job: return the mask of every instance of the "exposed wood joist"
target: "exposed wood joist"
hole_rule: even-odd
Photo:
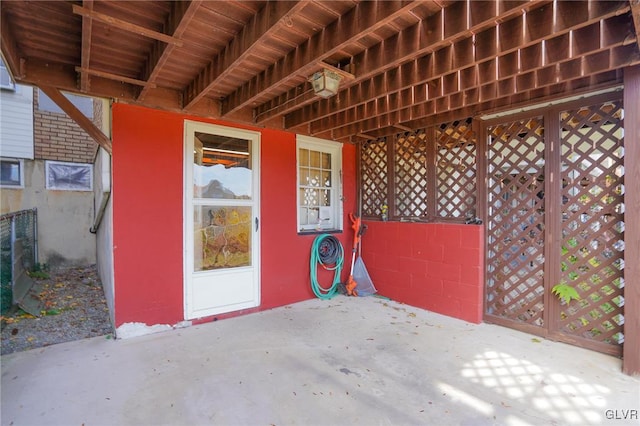
[[[303,2],[278,1],[266,3],[264,10],[254,16],[250,22],[245,26],[237,37],[233,38],[221,53],[208,64],[206,68],[202,70],[196,78],[189,83],[183,95],[185,100],[184,108],[188,110],[201,99],[220,81],[235,71],[245,58],[252,54],[253,49],[261,39],[268,38],[277,26],[288,13],[294,14],[307,5]]]
[[[111,155],[112,150],[112,144],[110,139],[88,118],[79,110],[55,87],[45,85],[41,85],[40,89],[51,99],[99,145],[103,148]]]
[[[413,104],[433,106],[424,110],[423,114],[437,114],[452,109],[476,104],[486,99],[490,99],[513,93],[524,92],[553,85],[559,82],[569,82],[573,80],[603,73],[617,68],[640,63],[640,56],[635,48],[620,41],[611,46],[604,46],[591,52],[583,52],[571,55],[567,49],[564,57],[553,63],[524,73],[514,70],[511,74],[505,73],[498,82],[483,83],[477,75],[477,67],[468,68],[473,80],[463,78],[464,70],[460,70],[416,86],[375,99],[366,103],[310,124],[309,130],[311,134],[329,129],[333,130],[336,137],[342,138],[352,133],[376,124],[368,119],[357,118],[386,115],[400,111],[413,111]],[[404,116],[398,120],[405,121],[413,118]],[[458,85],[463,80],[466,84]],[[598,36],[597,30],[593,35]]]
[[[342,140],[402,129],[425,119],[425,114],[447,115],[474,105],[491,106],[491,100],[527,93],[526,99],[549,92],[560,78],[571,88],[578,80],[601,84],[611,75],[606,68],[633,64],[639,53],[637,24],[640,0],[578,1],[477,1],[473,0],[360,2],[322,2],[308,0],[292,3],[261,1],[225,3],[224,11],[201,0],[186,2],[125,2],[85,0],[81,2],[2,2],[2,52],[18,83],[53,86],[60,90],[111,98],[128,103],[210,117],[223,117],[229,121],[253,124]],[[342,82],[338,95],[323,101],[314,95],[307,80],[315,71],[336,65],[356,76]],[[141,26],[154,33],[139,37]]]
[[[478,90],[474,89],[426,103],[420,103],[377,116],[364,122],[359,122],[331,130],[332,134],[336,140],[346,139],[361,132],[363,128],[369,129],[368,133],[378,137],[397,133],[393,126],[397,123],[412,129],[418,129],[430,125],[470,116],[474,116],[478,111],[489,111],[507,108],[512,109],[520,106],[524,106],[536,99],[541,100],[550,99],[562,93],[580,94],[586,90],[594,90],[598,88],[606,88],[621,83],[621,73],[614,71],[608,71],[587,76],[578,76],[574,79],[561,82],[553,82],[528,91],[500,93],[496,92],[496,97],[486,100],[478,99]],[[466,104],[461,101],[465,96],[475,97],[476,103]],[[495,87],[489,87],[488,90],[495,91]]]
[[[167,32],[172,34],[174,38],[180,39],[189,26],[203,0],[192,0],[188,2],[184,1],[172,2],[172,11],[167,20]],[[144,79],[150,83],[155,83],[157,77],[160,72],[168,61],[171,54],[176,47],[176,44],[165,44],[157,41],[154,45],[145,64]],[[137,100],[142,101],[145,99],[151,86],[145,85],[138,96]]]
[[[155,88],[157,84],[141,80],[131,78],[102,71],[76,67],[76,71],[77,71],[83,75],[93,75],[116,81],[124,82],[130,84],[151,88]]]
[[[81,59],[81,65],[80,69],[88,70],[90,66],[91,38],[93,20],[87,16],[82,16],[82,36]],[[88,91],[90,82],[89,73],[83,72],[80,76],[80,89],[83,93]],[[93,11],[93,0],[83,0],[83,8],[89,11]]]
[[[525,10],[548,3],[549,0],[510,3],[507,10],[500,11],[496,8],[487,8],[485,3],[470,0],[463,2],[455,3],[437,13],[366,50],[352,58],[358,80],[365,79],[394,68],[401,64],[448,45],[462,37],[454,29],[470,34],[479,32],[494,27],[499,15],[504,19],[522,14]],[[256,115],[259,123],[275,114],[287,114],[291,111],[312,108],[309,104],[317,102],[318,98],[311,92],[301,94],[301,90],[297,88],[274,101],[256,107]],[[287,127],[295,127],[302,123],[292,122],[286,115]],[[349,88],[348,83],[342,87]]]
[[[107,24],[120,29],[141,35],[153,39],[178,46],[183,46],[183,42],[175,37],[134,24],[130,22],[101,13],[96,12],[77,5],[73,5],[73,13]]]
[[[259,97],[262,92],[268,89],[274,90],[282,86],[294,76],[308,76],[313,72],[318,70],[318,62],[325,60],[354,40],[371,33],[381,26],[390,22],[399,15],[416,6],[417,2],[397,1],[389,1],[379,2],[360,2],[352,9],[266,70],[248,82],[224,99],[222,105],[222,115],[230,114],[237,110],[250,104]]]
[[[554,12],[553,7],[547,7],[544,11],[523,15],[487,29],[470,38],[463,39],[397,68],[364,81],[340,93],[333,99],[318,102],[287,115],[285,119],[285,127],[290,128],[311,123],[311,131],[317,130],[319,120],[334,116],[335,123],[344,118],[335,115],[351,109],[347,116],[355,114],[353,110],[380,97],[401,94],[415,102],[424,101],[427,94],[433,98],[439,89],[445,94],[458,86],[476,87],[494,79],[494,75],[501,79],[526,71],[544,68],[549,72],[548,64],[569,60],[589,52],[625,44],[627,34],[620,30],[622,22],[626,19],[619,9],[611,9],[597,16],[591,12],[593,17],[582,22],[568,20],[544,27],[549,14]],[[498,36],[502,34],[518,34],[518,39],[509,41]],[[527,77],[518,77],[520,85]],[[533,29],[534,33],[522,29]]]

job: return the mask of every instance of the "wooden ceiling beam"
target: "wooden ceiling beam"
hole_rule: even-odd
[[[153,39],[161,41],[168,44],[172,44],[180,47],[183,46],[183,41],[176,38],[160,32],[146,28],[136,24],[126,21],[101,13],[93,11],[77,5],[72,6],[73,13],[101,22],[120,29],[141,35]]]
[[[266,3],[264,9],[255,14],[250,21],[243,28],[238,35],[231,40],[227,45],[187,86],[183,94],[185,101],[184,109],[189,110],[218,84],[242,66],[243,62],[261,42],[267,40],[283,21],[284,18],[293,15],[306,6],[306,1],[293,2],[289,1],[271,1]]]
[[[112,144],[110,139],[88,118],[70,101],[57,89],[54,87],[41,84],[40,89],[52,100],[98,144],[110,154],[112,151]]]
[[[499,17],[503,20],[520,15],[525,11],[548,3],[550,0],[538,0],[530,2],[511,2],[507,4],[500,2],[492,3],[497,7],[489,8],[486,3],[471,0],[454,3],[435,14],[387,39],[353,57],[353,62],[357,80],[367,79],[391,69],[422,55],[427,54],[452,43],[462,37],[458,32],[469,35],[474,34],[495,26]],[[267,119],[275,114],[287,114],[315,102],[319,99],[311,92],[297,87],[271,101],[256,108],[257,123]],[[348,88],[351,84],[344,84],[341,89]],[[294,127],[298,124],[290,124]]]
[[[380,115],[369,119],[355,121],[343,126],[323,128],[322,131],[330,130],[336,138],[343,138],[363,132],[368,133],[380,127],[382,123],[388,124],[397,123],[415,129],[418,123],[429,122],[436,119],[440,122],[474,115],[476,111],[484,111],[509,106],[515,106],[536,100],[540,101],[545,97],[564,92],[573,94],[580,89],[618,83],[621,77],[616,74],[618,68],[611,68],[609,59],[624,67],[622,57],[635,47],[621,46],[619,51],[608,58],[600,57],[591,58],[595,65],[601,62],[601,70],[594,69],[585,75],[578,71],[578,67],[568,64],[566,66],[575,70],[573,74],[564,74],[564,78],[560,79],[557,74],[544,70],[539,82],[522,88],[517,92],[510,90],[514,83],[512,79],[501,82],[496,82],[412,104],[408,103],[399,103],[385,112],[381,110]],[[550,65],[550,68],[562,72],[557,65]],[[640,55],[636,55],[636,63],[640,63]]]
[[[370,116],[405,110],[411,105],[434,102],[444,108],[448,108],[453,104],[474,104],[482,100],[502,96],[506,92],[513,93],[531,90],[537,87],[545,87],[560,81],[596,74],[640,62],[640,52],[636,45],[627,45],[619,41],[616,45],[608,46],[589,52],[583,52],[578,55],[571,55],[567,49],[566,56],[553,63],[524,72],[514,71],[510,74],[504,73],[501,79],[493,81],[483,81],[478,75],[478,67],[473,66],[464,70],[459,70],[404,90],[386,95],[349,109],[310,123],[308,131],[312,134],[329,129],[334,130],[360,123],[367,123]],[[462,78],[463,73],[472,78]]]
[[[165,25],[167,33],[172,34],[174,38],[181,39],[184,33],[195,16],[198,9],[203,0],[192,0],[188,2],[184,1],[171,2],[172,10]],[[157,41],[155,42],[146,61],[142,79],[150,83],[154,83],[174,50],[177,46],[174,44],[167,44]],[[141,103],[149,93],[150,85],[145,85],[139,93],[137,100]]]
[[[131,78],[107,72],[97,70],[81,68],[82,67],[76,67],[76,71],[83,75],[93,75],[116,81],[119,81],[139,86],[150,88],[156,88],[156,84],[146,81]]]
[[[82,29],[81,52],[81,64],[80,69],[90,69],[91,40],[92,28],[93,20],[87,16],[82,16]],[[90,74],[86,72],[80,74],[80,90],[85,93],[90,90]],[[89,11],[93,11],[94,0],[83,0],[83,8]]]
[[[301,76],[308,76],[319,69],[318,62],[325,60],[341,50],[353,41],[373,32],[377,29],[391,22],[399,16],[416,7],[419,2],[396,0],[392,1],[369,1],[359,3],[349,11],[316,34],[257,76],[252,79],[223,100],[222,107],[222,115],[228,114],[251,104],[266,90],[284,86],[292,79]],[[264,116],[263,122],[269,118]]]
[[[429,85],[442,88],[460,83],[456,78],[451,76],[452,72],[463,71],[462,84],[477,83],[484,75],[493,78],[540,67],[570,52],[576,57],[591,49],[600,49],[600,43],[608,43],[612,46],[625,41],[627,35],[619,29],[627,18],[619,13],[628,13],[628,5],[615,4],[619,9],[611,7],[596,10],[601,15],[594,14],[594,8],[585,3],[571,3],[584,8],[573,12],[586,21],[568,20],[551,24],[559,6],[566,2],[558,2],[504,22],[465,39],[461,39],[440,49],[384,73],[378,75],[340,92],[332,98],[304,107],[285,116],[285,128],[301,126],[378,98],[429,82]],[[434,90],[434,87],[425,87],[424,91]],[[514,34],[510,38],[504,34]],[[421,92],[417,90],[416,95],[420,96]],[[444,78],[441,85],[439,78]],[[587,19],[586,14],[592,18]]]

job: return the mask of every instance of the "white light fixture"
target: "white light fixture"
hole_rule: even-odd
[[[313,75],[309,80],[312,84],[315,94],[323,98],[328,98],[336,94],[337,94],[342,75],[328,69],[324,69],[313,74]]]

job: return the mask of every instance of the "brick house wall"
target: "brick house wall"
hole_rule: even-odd
[[[62,112],[51,112],[40,109],[40,97],[44,94],[35,88],[34,93],[34,155],[36,159],[83,163],[93,163],[98,147],[95,141],[86,134],[72,119]],[[102,125],[102,101],[93,101],[93,122],[99,129]]]

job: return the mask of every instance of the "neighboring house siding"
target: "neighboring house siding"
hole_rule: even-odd
[[[35,126],[34,134],[35,138],[35,158],[40,159],[84,163],[93,163],[97,149],[97,144],[70,118],[65,113],[44,110],[39,107],[39,100],[47,95],[36,89],[34,102]],[[102,102],[94,102],[93,121],[95,125],[101,129],[102,107]]]
[[[1,90],[0,94],[1,98],[0,131],[0,156],[10,158],[33,159],[34,155],[33,121],[33,90],[30,86],[16,85],[16,91]]]

